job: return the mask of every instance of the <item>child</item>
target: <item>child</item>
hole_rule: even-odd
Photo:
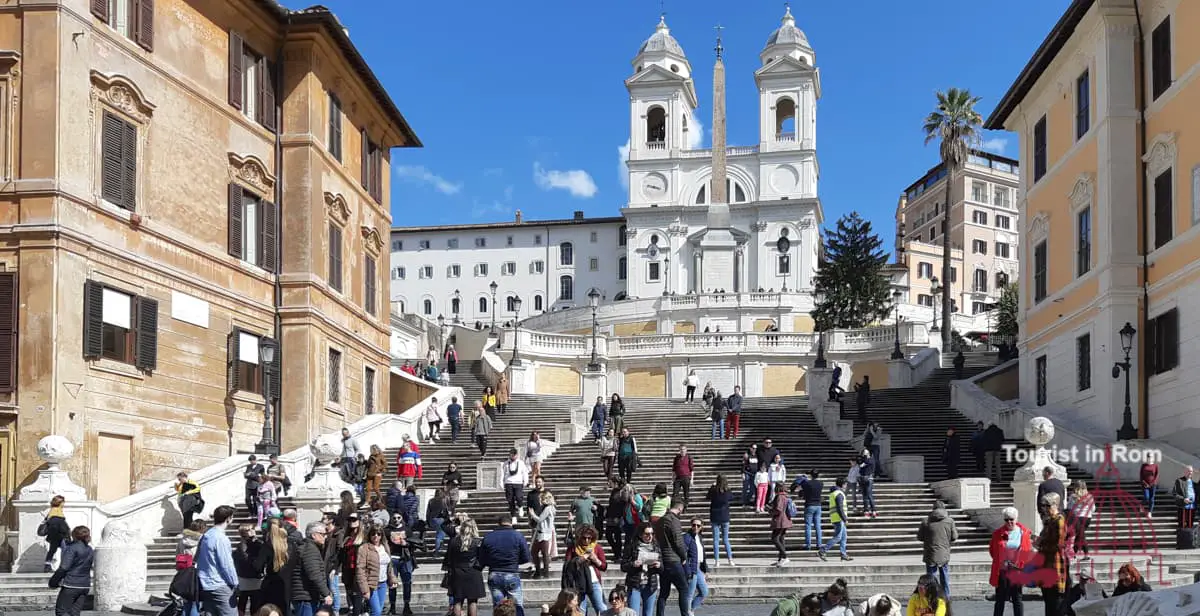
[[[765,513],[765,508],[769,483],[769,473],[765,467],[760,467],[755,474],[756,496],[756,513],[760,514]]]
[[[260,482],[257,492],[258,505],[257,518],[257,527],[261,528],[264,520],[272,515],[272,510],[277,509],[277,490],[274,482],[269,478],[267,474],[263,473],[260,476]]]

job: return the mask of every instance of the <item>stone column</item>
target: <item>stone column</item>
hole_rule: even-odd
[[[833,370],[829,368],[811,368],[805,373],[806,385],[806,391],[808,395],[808,410],[815,410],[823,403],[827,401],[829,388],[831,383]]]
[[[1014,492],[1014,507],[1018,510],[1019,520],[1035,533],[1040,533],[1042,522],[1038,513],[1037,492],[1038,488],[1043,481],[1043,468],[1051,468],[1055,477],[1065,482],[1068,480],[1066,468],[1054,461],[1051,452],[1044,447],[1054,438],[1055,430],[1052,421],[1045,417],[1035,417],[1030,420],[1025,429],[1025,440],[1033,444],[1034,448],[1030,453],[1027,463],[1015,471],[1012,484]]]
[[[322,509],[326,507],[337,507],[340,503],[340,494],[344,491],[354,492],[354,487],[341,479],[339,470],[331,464],[340,457],[342,446],[339,434],[324,434],[315,438],[308,446],[315,460],[311,479],[300,486],[295,493],[299,524],[302,528],[310,522],[320,520],[322,516]]]
[[[888,370],[889,380],[888,387],[893,388],[907,388],[913,386],[913,372],[911,362],[907,359],[893,359],[888,361]]]
[[[94,527],[93,519],[97,503],[89,500],[85,489],[73,482],[60,465],[74,456],[75,446],[67,438],[57,435],[48,435],[37,443],[37,454],[47,466],[38,472],[35,482],[22,488],[12,503],[17,512],[17,542],[13,568],[15,572],[41,572],[48,547],[44,538],[38,536],[36,530],[43,520],[50,501],[55,496],[63,496],[65,500],[64,507],[68,525],[72,527],[83,525]],[[93,528],[94,533],[100,529]]]
[[[596,372],[589,372],[585,370],[582,374],[582,383],[581,387],[582,405],[588,409],[590,416],[590,411],[597,397],[606,397],[607,393],[607,373],[602,371]]]
[[[100,545],[94,551],[94,576],[95,610],[102,612],[120,612],[125,605],[145,602],[147,598],[147,547],[139,538],[139,533],[128,522],[117,520],[104,526]]]
[[[534,393],[534,384],[532,380],[533,368],[532,362],[528,360],[523,360],[521,364],[509,365],[510,389],[511,393],[524,393],[522,394]],[[469,408],[465,403],[464,408]]]

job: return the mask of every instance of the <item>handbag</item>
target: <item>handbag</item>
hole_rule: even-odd
[[[44,516],[43,521],[37,526],[36,533],[38,537],[46,537],[48,534],[48,516]]]

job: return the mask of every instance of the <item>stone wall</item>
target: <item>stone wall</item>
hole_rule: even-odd
[[[976,385],[995,398],[1002,401],[1015,400],[1019,398],[1020,389],[1019,374],[1019,364],[1014,363],[977,380]]]
[[[437,388],[432,384],[411,376],[397,372],[389,372],[390,388],[390,401],[388,412],[397,413],[405,411],[436,392]],[[464,401],[458,401],[466,408],[470,408],[470,404]],[[450,401],[439,401],[444,403]]]
[[[580,373],[572,367],[540,364],[536,368],[535,379],[536,393],[540,394],[580,396]]]
[[[626,336],[653,334],[657,333],[657,321],[637,321],[639,322],[618,323],[613,326],[614,335],[619,337]],[[586,333],[590,334],[590,329]]]
[[[802,395],[806,393],[806,368],[796,365],[764,365],[762,369],[762,397],[778,397]]]
[[[851,370],[855,383],[861,382],[864,375],[869,376],[872,389],[880,389],[889,387],[889,376],[887,360],[883,359],[877,359],[873,360],[854,362]]]
[[[624,371],[624,396],[634,398],[661,398],[666,396],[666,373],[665,369],[653,367],[635,368]]]

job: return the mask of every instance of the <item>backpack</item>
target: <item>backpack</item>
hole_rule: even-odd
[[[800,612],[800,607],[802,596],[800,593],[795,593],[778,601],[773,609],[770,613],[770,616],[797,616]]]
[[[789,519],[794,519],[798,517],[799,513],[796,505],[794,499],[788,498],[786,505],[786,513]]]
[[[649,520],[652,504],[650,500],[639,494],[635,494],[632,500],[627,504],[628,513],[634,527],[638,526],[644,521]],[[642,503],[640,507],[634,505],[638,498],[642,499]]]
[[[563,566],[561,580],[561,590],[570,590],[582,595],[586,594],[591,587],[587,561],[580,557],[571,557]]]
[[[200,593],[198,573],[197,569],[193,567],[178,570],[171,582],[169,588],[170,594],[182,600],[191,602],[198,601]]]

